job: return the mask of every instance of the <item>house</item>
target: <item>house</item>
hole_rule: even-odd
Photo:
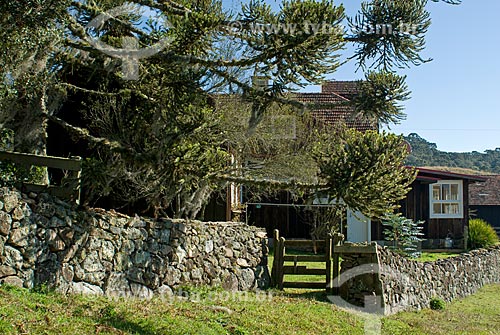
[[[274,229],[280,230],[281,235],[288,238],[309,238],[311,230],[315,226],[310,224],[320,217],[328,216],[327,209],[329,205],[317,204],[310,206],[304,206],[302,198],[292,202],[290,195],[286,192],[282,192],[274,198],[264,198],[261,202],[246,204],[246,218],[248,223],[265,228],[270,237]],[[308,105],[311,114],[315,120],[322,124],[334,126],[343,123],[348,127],[363,131],[374,130],[378,131],[379,127],[378,122],[357,116],[353,106],[349,102],[359,93],[359,81],[328,81],[323,83],[320,93],[295,93],[295,99]]]
[[[401,201],[400,211],[402,215],[415,221],[424,221],[423,227],[424,239],[422,243],[422,249],[437,249],[446,247],[457,249],[467,249],[467,243],[469,215],[470,210],[469,189],[477,183],[485,182],[486,178],[480,176],[455,173],[424,168],[418,168],[418,175],[405,199]],[[372,222],[371,226],[372,240],[378,241],[383,245],[383,225],[378,222]],[[447,237],[453,241],[451,246],[445,244]]]
[[[494,227],[499,235],[500,237],[500,175],[490,175],[484,176],[487,180],[483,183],[471,185],[469,192],[470,202],[471,216],[474,217],[480,218],[486,221]]]

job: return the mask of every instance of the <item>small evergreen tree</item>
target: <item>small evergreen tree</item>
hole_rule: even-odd
[[[419,221],[415,222],[412,220],[396,214],[389,214],[382,224],[387,227],[384,231],[385,240],[392,242],[392,246],[390,248],[402,253],[407,256],[416,258],[420,256],[421,252],[417,250],[418,242],[423,241],[420,237],[424,235],[422,232],[423,227],[421,226],[425,221]]]

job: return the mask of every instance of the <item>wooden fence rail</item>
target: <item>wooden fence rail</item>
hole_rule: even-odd
[[[22,183],[17,186],[24,192],[34,192],[36,193],[45,192],[66,200],[71,200],[79,203],[80,199],[81,180],[82,160],[80,157],[65,158],[13,152],[4,151],[0,151],[0,161],[8,161],[28,167],[33,166],[45,167],[59,169],[67,171],[67,177],[63,178],[63,181],[60,186],[35,184],[29,183]]]
[[[330,237],[324,240],[287,240],[279,235],[279,230],[274,230],[274,257],[271,274],[272,285],[280,289],[287,288],[298,288],[321,289],[331,290],[332,286],[332,271],[335,266],[333,263],[333,252],[334,238]],[[324,245],[325,252],[320,255],[286,255],[287,248],[313,249],[319,245]],[[316,281],[299,282],[297,281],[284,281],[284,275],[316,275],[325,276],[325,280],[320,282]],[[307,268],[307,266],[299,265],[298,262],[318,262],[325,263],[325,268]],[[293,265],[285,265],[285,262],[293,262]]]

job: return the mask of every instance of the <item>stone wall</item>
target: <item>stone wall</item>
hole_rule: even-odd
[[[402,311],[411,311],[430,307],[430,300],[436,297],[448,302],[474,293],[482,286],[493,283],[500,283],[500,246],[472,251],[453,257],[432,262],[417,262],[397,254],[386,248],[374,245],[345,243],[345,250],[357,250],[357,252],[342,253],[339,296],[351,306],[359,306],[365,311],[383,312],[385,314],[392,314]]]
[[[418,262],[407,259],[384,248],[379,248],[378,254],[381,270],[381,277],[384,293],[384,302],[387,315],[406,310],[416,310],[429,307],[429,303],[432,298],[438,297],[448,302],[474,293],[485,284],[500,283],[500,245],[492,248],[475,250],[458,256],[431,262]]]
[[[375,306],[366,306],[367,303],[377,303],[373,301],[368,302],[365,297],[371,297],[376,296],[381,297],[382,293],[382,285],[379,277],[377,253],[377,244],[373,242],[372,244],[358,244],[345,242],[342,247],[355,247],[364,249],[363,253],[356,252],[342,253],[341,257],[342,261],[340,265],[340,278],[344,279],[339,289],[339,295],[346,301],[354,306],[363,307],[367,310]]]
[[[163,219],[155,220],[136,216],[130,217],[111,211],[96,209],[81,209],[44,194],[28,196],[3,187],[0,191],[0,282],[30,288],[40,284],[47,284],[64,293],[81,293],[104,294],[111,296],[132,296],[149,298],[155,294],[161,295],[170,293],[178,286],[199,284],[217,286],[230,290],[249,290],[266,287],[270,281],[267,266],[267,239],[264,230],[240,223],[206,223],[190,221]]]

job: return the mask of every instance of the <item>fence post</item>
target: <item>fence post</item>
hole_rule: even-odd
[[[274,255],[271,273],[271,285],[272,287],[276,287],[278,283],[277,280],[278,269],[279,251],[279,230],[275,229],[273,233],[273,241]]]
[[[72,188],[74,200],[76,204],[80,205],[81,191],[81,184],[82,164],[82,158],[78,156],[71,157],[71,158],[80,161],[80,169],[76,171],[72,171],[72,177],[74,180],[72,184],[73,190]]]
[[[325,243],[326,265],[326,289],[327,293],[331,293],[332,291],[332,238],[330,234],[326,239]]]
[[[278,288],[283,291],[284,283],[284,265],[285,245],[285,239],[286,238],[282,237],[279,240],[279,258],[277,266],[278,266]]]
[[[337,295],[339,294],[339,283],[340,277],[339,279],[340,271],[340,258],[339,253],[335,251],[336,246],[342,245],[341,244],[343,239],[343,235],[341,234],[336,234],[334,235],[333,246],[333,277],[332,294]]]

